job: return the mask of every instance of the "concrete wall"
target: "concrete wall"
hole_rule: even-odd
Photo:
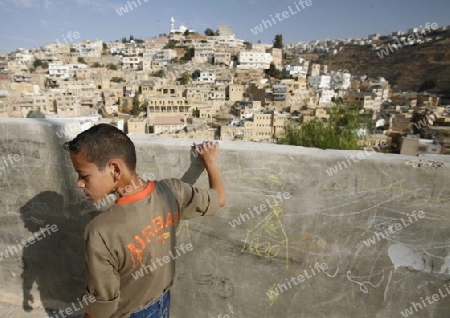
[[[178,243],[192,243],[194,249],[177,259],[177,275],[172,292],[172,318],[246,317],[402,317],[401,312],[416,303],[413,317],[448,317],[450,310],[450,277],[449,158],[444,156],[416,157],[377,154],[354,151],[333,151],[242,142],[221,142],[220,166],[228,193],[228,203],[216,217],[202,218],[181,222],[178,231]],[[69,136],[60,138],[64,124],[45,121],[0,119],[0,170],[9,153],[12,163],[0,171],[0,252],[11,249],[13,254],[0,261],[0,317],[46,317],[44,307],[51,316],[52,310],[68,308],[83,291],[84,283],[82,235],[84,226],[96,213],[93,205],[82,199],[81,192],[75,188],[75,175],[67,153],[60,146],[78,133],[76,126],[70,125]],[[160,139],[137,135],[134,139],[138,150],[138,172],[159,178],[176,177],[203,187],[207,186],[206,174],[198,160],[190,152],[190,140]],[[57,224],[58,231],[16,253],[12,247],[47,225]],[[279,295],[269,298],[267,292],[274,287],[283,288]],[[335,173],[325,172],[339,162],[342,169]],[[232,223],[234,218],[240,218],[241,224]],[[272,196],[279,194],[277,205]],[[372,237],[374,244],[364,241]]]

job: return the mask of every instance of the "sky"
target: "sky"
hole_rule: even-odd
[[[218,25],[225,24],[232,28],[237,38],[252,42],[272,43],[276,34],[282,34],[284,44],[326,39],[363,38],[375,33],[386,34],[400,30],[405,31],[410,28],[423,26],[428,22],[444,26],[450,25],[450,0],[310,0],[308,7],[305,0],[163,0],[22,0],[0,0],[0,53],[12,52],[19,48],[39,47],[49,43],[70,43],[86,39],[111,41],[131,36],[143,39],[170,32],[170,18],[174,16],[176,27],[183,25],[202,34],[207,27],[216,30]],[[255,26],[262,24],[262,20],[270,21],[272,26],[267,22],[262,27],[261,32],[255,30]],[[119,15],[117,11],[126,5],[128,12]],[[70,40],[68,34],[79,33],[79,38]],[[302,7],[300,1],[305,2]]]

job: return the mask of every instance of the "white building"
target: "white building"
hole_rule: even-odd
[[[238,54],[238,59],[239,65],[236,67],[239,69],[245,69],[249,70],[256,69],[269,69],[270,65],[273,60],[272,55],[269,53],[253,51],[243,51]]]
[[[72,78],[76,75],[76,70],[81,69],[86,69],[89,67],[85,64],[64,64],[63,62],[59,61],[58,62],[49,64],[49,72],[48,77],[53,78],[59,78],[63,80],[67,79]]]
[[[313,88],[318,89],[330,89],[331,83],[331,76],[327,75],[322,75],[318,76],[310,76],[308,79],[308,85]]]
[[[111,42],[113,43],[109,43],[110,50],[110,54],[125,54],[126,50],[126,47],[124,43],[118,42]]]
[[[209,36],[207,40],[208,42],[213,44],[216,46],[220,47],[243,48],[245,47],[244,40],[236,39],[233,34],[232,36]]]
[[[200,76],[197,80],[198,81],[206,83],[214,83],[216,80],[216,75],[214,73],[208,72],[202,72],[201,71]]]
[[[101,57],[102,52],[103,48],[103,42],[100,40],[91,41],[89,40],[85,40],[85,41],[78,43],[73,44],[73,48],[74,48],[79,52],[80,56],[85,57]]]
[[[123,57],[122,61],[123,65],[123,69],[130,69],[141,70],[143,66],[142,58],[140,57]]]
[[[331,74],[331,87],[335,89],[349,89],[351,86],[351,74],[346,71],[338,71],[336,72],[332,71]]]
[[[179,29],[175,29],[175,20],[172,16],[170,22],[171,28],[170,33],[180,33],[182,34],[188,31],[191,33],[195,32],[195,30],[191,30],[184,26],[185,25],[180,25]]]
[[[332,102],[332,98],[335,97],[336,94],[334,90],[330,89],[323,89],[318,93],[320,94],[319,103],[320,106],[324,105],[329,104]]]

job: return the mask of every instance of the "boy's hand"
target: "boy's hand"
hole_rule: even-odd
[[[205,141],[201,144],[200,148],[195,142],[194,144],[194,148],[196,152],[202,160],[206,166],[213,164],[215,164],[217,161],[219,149],[219,143],[217,142],[209,141]]]
[[[204,163],[207,171],[209,180],[210,188],[215,189],[219,193],[220,201],[220,207],[224,206],[226,202],[226,196],[225,189],[219,170],[217,163],[219,148],[218,142],[209,141],[205,141],[200,147],[194,143],[194,148],[197,153]]]

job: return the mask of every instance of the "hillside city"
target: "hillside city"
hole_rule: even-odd
[[[434,84],[426,81],[421,91],[394,91],[386,78],[371,78],[363,74],[352,74],[346,70],[331,70],[327,65],[315,63],[300,55],[308,53],[338,54],[349,45],[368,47],[374,52],[374,58],[384,58],[405,46],[414,46],[441,40],[443,35],[449,32],[448,27],[439,27],[434,24],[386,35],[374,34],[365,39],[325,40],[283,45],[281,35],[277,35],[273,44],[250,43],[237,38],[230,27],[220,24],[216,32],[208,28],[202,35],[184,26],[177,27],[172,17],[169,33],[142,40],[132,36],[111,42],[99,40],[80,40],[80,33],[70,31],[54,42],[39,48],[23,49],[7,54],[0,54],[0,117],[21,118],[70,118],[79,120],[86,128],[97,123],[111,123],[131,135],[150,134],[164,137],[227,140],[238,140],[275,143],[284,136],[286,124],[291,123],[300,126],[313,120],[328,121],[330,108],[337,105],[356,106],[366,123],[357,133],[364,138],[364,146],[377,147],[384,144],[383,151],[408,155],[431,154],[450,154],[450,107],[442,104],[443,96],[427,93],[427,88],[432,88]],[[290,64],[285,63],[287,54],[291,55]]]

